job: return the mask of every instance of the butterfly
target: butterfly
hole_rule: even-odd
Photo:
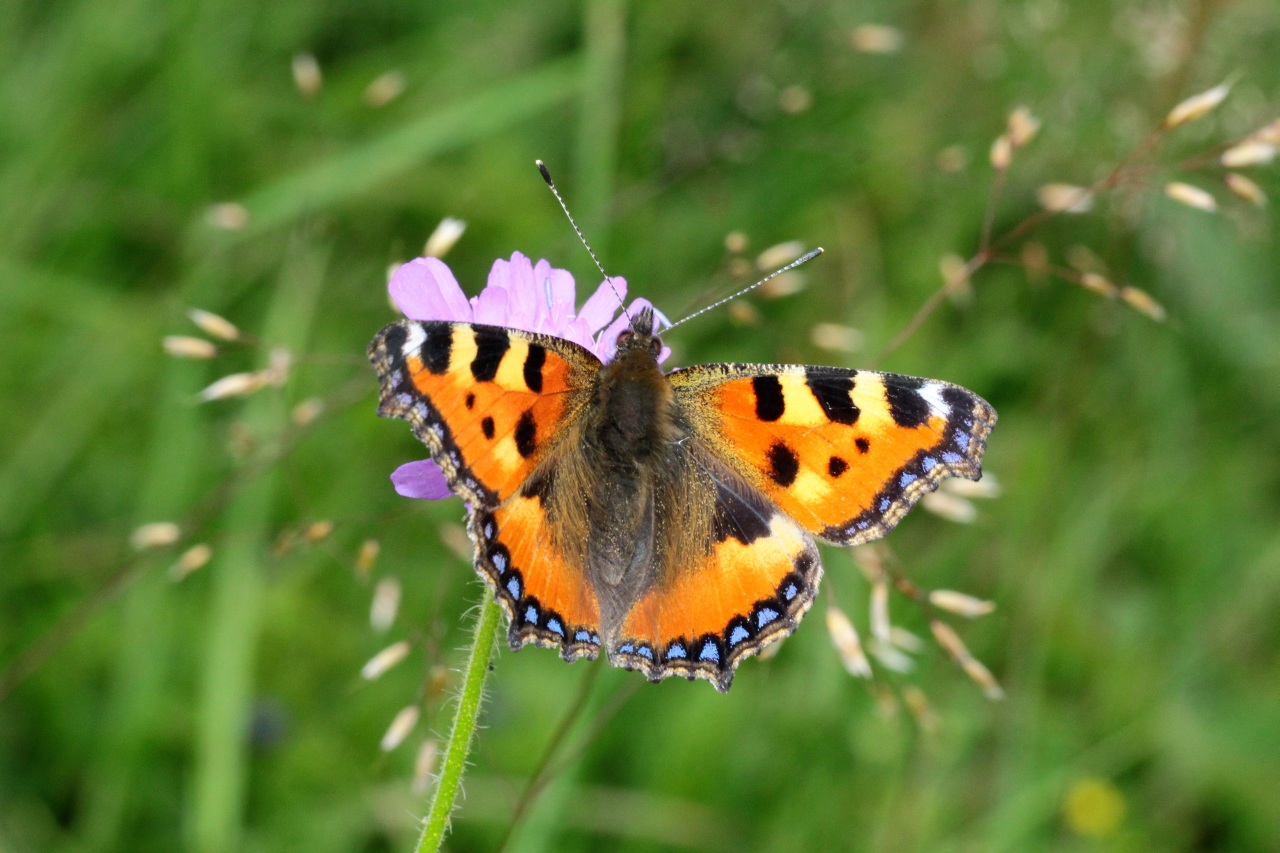
[[[475,566],[509,619],[508,640],[513,651],[530,644],[557,649],[566,662],[605,654],[612,665],[643,672],[653,682],[672,676],[705,679],[727,693],[738,665],[767,644],[791,634],[814,600],[823,571],[815,539],[849,547],[887,535],[916,501],[949,475],[978,480],[986,438],[997,418],[992,407],[972,391],[941,381],[835,367],[764,364],[704,364],[663,373],[653,311],[646,307],[632,316],[608,363],[573,341],[511,328],[464,322],[402,320],[379,331],[367,350],[382,386],[378,414],[407,420],[466,505]]]

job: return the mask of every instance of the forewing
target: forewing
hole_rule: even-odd
[[[428,447],[455,492],[477,507],[496,507],[518,490],[584,405],[601,362],[583,347],[563,339],[500,327],[466,323],[402,321],[386,326],[372,341],[367,351],[382,384],[379,414],[408,420],[416,434]]]
[[[804,528],[828,541],[849,546],[883,537],[917,501],[948,475],[977,480],[986,437],[997,419],[993,408],[974,393],[950,383],[891,374],[829,367],[724,364],[696,366],[669,374],[676,398],[698,437]]]

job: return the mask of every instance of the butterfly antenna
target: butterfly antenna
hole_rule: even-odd
[[[749,292],[771,280],[804,264],[821,255],[825,251],[821,246],[806,253],[792,262],[739,291],[697,311],[671,324],[668,330],[684,323],[700,315],[708,312],[732,300]]]
[[[535,162],[540,173],[568,219],[572,227],[597,268],[616,296],[624,315],[631,317],[626,310],[625,302],[582,233],[555,185],[549,171],[543,161],[539,159]]]

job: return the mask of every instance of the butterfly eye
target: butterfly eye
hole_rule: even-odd
[[[633,333],[629,330],[625,330],[618,334],[615,345],[617,349],[622,349],[628,347],[633,337]]]
[[[649,347],[650,352],[655,359],[660,355],[663,345],[661,340],[657,336],[650,338]]]

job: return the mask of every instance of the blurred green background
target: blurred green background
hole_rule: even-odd
[[[887,541],[907,575],[927,588],[959,588],[997,603],[995,615],[955,626],[1008,692],[995,704],[929,643],[908,675],[878,667],[875,691],[844,673],[821,614],[833,594],[866,636],[867,586],[848,552],[827,549],[828,582],[814,612],[771,661],[745,663],[727,697],[703,683],[647,685],[636,674],[601,671],[536,803],[513,828],[512,809],[589,671],[542,650],[499,651],[449,850],[570,850],[1280,850],[1280,242],[1271,216],[1225,191],[1219,167],[1175,168],[1280,116],[1280,16],[1273,0],[1064,2],[467,3],[36,1],[0,3],[0,827],[0,851],[397,851],[411,849],[429,795],[411,790],[418,745],[447,730],[455,678],[439,693],[429,673],[459,666],[481,587],[454,547],[461,504],[408,502],[391,491],[389,471],[423,453],[403,423],[378,420],[364,345],[394,314],[384,295],[388,265],[411,258],[444,215],[470,223],[447,261],[474,294],[494,260],[517,250],[573,270],[584,295],[599,279],[531,164],[545,158],[608,269],[674,317],[740,287],[758,251],[786,240],[827,247],[796,294],[717,310],[671,335],[675,364],[714,360],[838,363],[944,378],[977,390],[1000,411],[985,464],[1004,489],[968,526],[917,509]],[[940,258],[976,252],[993,177],[987,151],[1018,104],[1044,121],[1038,139],[1017,154],[993,226],[1000,235],[1036,211],[1035,188],[1047,182],[1092,183],[1132,151],[1178,100],[1232,77],[1233,96],[1211,116],[1175,132],[1087,216],[1054,218],[1032,232],[1056,266],[1097,267],[1167,307],[1166,323],[1062,281],[1003,264],[979,272],[968,298],[945,302],[898,351],[879,354],[941,283]],[[205,362],[163,354],[162,336],[193,333],[188,308],[218,311],[255,338]],[[198,406],[198,391],[226,373],[263,368],[272,346],[289,347],[296,361],[284,388]],[[404,588],[399,620],[384,634],[369,627],[371,588],[391,577]],[[853,326],[865,337],[861,352],[824,351],[810,337],[818,320]],[[130,532],[155,520],[179,523],[182,539],[170,548],[135,552]],[[372,683],[358,675],[366,659],[401,638],[414,645],[409,659]],[[424,717],[401,746],[384,755],[378,744],[395,713],[417,703]],[[1159,188],[1183,179],[1217,195],[1216,215],[1177,204]],[[168,568],[193,544],[210,544],[213,561],[176,584]],[[290,66],[304,52],[316,57],[323,85],[300,92]],[[894,623],[927,638],[921,613],[895,597]],[[298,427],[290,411],[312,397],[326,404],[318,420]],[[1243,170],[1275,199],[1280,190],[1274,166]],[[354,567],[366,539],[382,544],[370,573]],[[313,543],[302,532],[328,519],[333,534]],[[725,250],[731,231],[748,238],[744,253]]]

